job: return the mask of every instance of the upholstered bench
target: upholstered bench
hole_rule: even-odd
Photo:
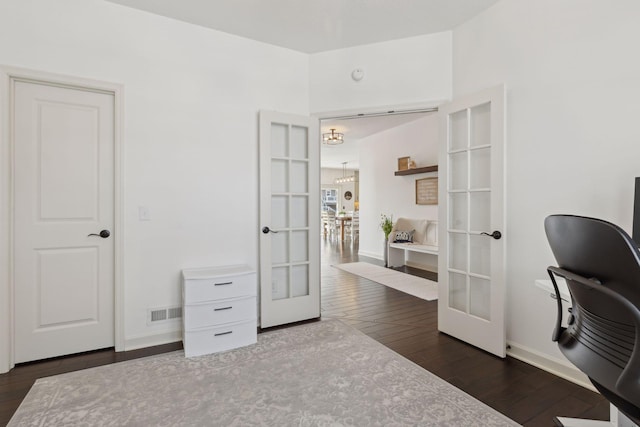
[[[389,267],[396,267],[406,265],[429,270],[437,271],[438,240],[437,225],[437,220],[399,218],[396,222],[389,236],[388,251],[388,258],[387,262]],[[428,254],[419,260],[411,259],[411,252],[415,253]]]

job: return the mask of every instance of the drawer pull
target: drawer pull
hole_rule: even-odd
[[[218,333],[214,334],[215,337],[229,334],[232,334],[233,331],[228,331],[226,332]]]
[[[227,306],[229,307],[215,308],[214,307],[214,311],[219,311],[228,310],[234,308],[231,306]]]
[[[230,285],[234,283],[232,281],[230,282],[215,283],[214,286]]]

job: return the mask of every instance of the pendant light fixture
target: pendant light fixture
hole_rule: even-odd
[[[323,141],[324,144],[329,145],[338,145],[344,143],[343,136],[345,136],[341,133],[335,132],[336,128],[332,128],[330,133],[325,133],[322,135]]]
[[[338,184],[351,182],[355,182],[355,175],[346,176],[346,166],[347,162],[342,162],[342,173],[343,171],[342,177],[336,179],[334,182]]]

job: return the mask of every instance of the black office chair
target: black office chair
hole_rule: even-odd
[[[640,330],[640,253],[636,244],[623,229],[613,224],[599,219],[567,215],[551,215],[544,220],[547,237],[558,266],[547,268],[555,289],[558,307],[558,314],[552,338],[569,361],[586,374],[598,391],[632,421],[640,426]],[[562,303],[555,276],[564,278],[571,294],[572,304],[566,327],[562,327]]]

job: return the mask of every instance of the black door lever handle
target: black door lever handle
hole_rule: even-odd
[[[277,233],[279,232],[271,230],[268,226],[266,226],[262,228],[262,232],[265,234],[268,234],[269,232],[274,233],[278,234]]]
[[[106,230],[101,230],[99,234],[91,233],[93,234],[88,234],[88,236],[86,237],[93,236],[98,236],[102,238],[108,238],[110,235],[110,231],[105,229]]]
[[[502,236],[501,232],[497,231],[494,231],[490,234],[485,232],[481,232],[480,234],[492,237],[497,240],[499,240]]]

